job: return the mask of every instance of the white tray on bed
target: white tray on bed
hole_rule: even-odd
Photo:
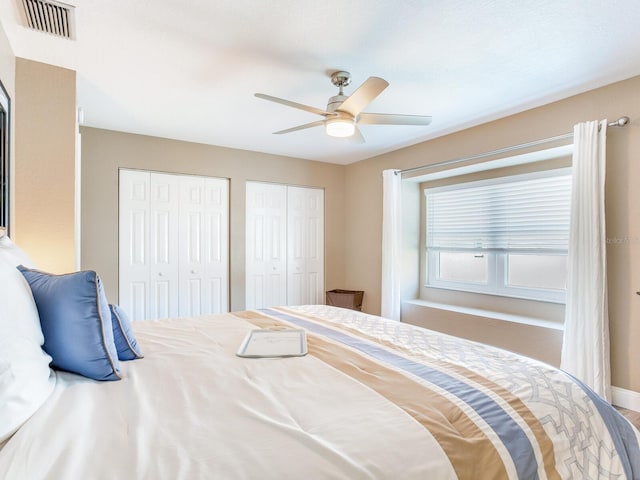
[[[307,354],[307,343],[305,330],[299,329],[285,329],[281,330],[265,329],[257,329],[249,332],[243,341],[237,353],[237,356],[251,358],[276,357],[282,357],[303,356]]]

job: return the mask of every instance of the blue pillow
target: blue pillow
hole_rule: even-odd
[[[112,328],[111,314],[99,276],[93,271],[84,271],[61,275],[55,275],[27,268],[21,265],[17,267],[30,285],[38,311],[44,337],[43,349],[52,357],[52,365],[60,369],[76,373],[97,380],[119,380],[118,358]]]
[[[141,351],[134,336],[129,318],[123,309],[117,305],[109,304],[113,329],[114,342],[116,347],[119,360],[131,360],[143,358]]]

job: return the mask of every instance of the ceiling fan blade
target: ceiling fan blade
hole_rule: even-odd
[[[425,126],[430,124],[432,120],[432,116],[410,115],[390,114],[368,113],[361,113],[358,119],[359,124],[397,125],[410,125]]]
[[[389,83],[383,79],[378,77],[369,77],[366,81],[355,90],[337,109],[338,110],[348,113],[355,117],[384,90],[388,87]]]
[[[320,120],[306,124],[275,132],[272,133],[274,134],[283,134],[318,126],[324,125],[324,120]]]
[[[277,103],[283,104],[283,105],[303,110],[305,111],[323,116],[329,116],[333,114],[317,108],[294,102],[276,97],[264,94],[259,93],[255,93],[255,97],[259,98]]]
[[[361,132],[356,125],[354,133],[350,138],[349,136],[349,141],[352,143],[362,144],[366,142]]]

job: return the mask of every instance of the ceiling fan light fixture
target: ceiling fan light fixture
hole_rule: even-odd
[[[349,84],[351,78],[349,73],[344,71],[333,72],[331,77],[332,83],[340,89],[338,95],[330,97],[325,110],[284,99],[260,93],[254,93],[256,97],[315,114],[323,117],[323,119],[274,132],[274,134],[282,134],[294,132],[318,126],[324,126],[326,134],[333,137],[343,138],[352,137],[351,142],[364,143],[364,139],[361,132],[358,128],[357,124],[376,125],[408,125],[425,126],[431,123],[431,116],[392,114],[368,113],[362,112],[381,92],[389,86],[388,82],[378,77],[370,77],[363,83],[349,96],[344,94],[343,87]]]
[[[335,118],[326,120],[325,125],[325,130],[328,135],[334,137],[343,138],[352,136],[355,132],[355,124],[352,119],[342,118]]]

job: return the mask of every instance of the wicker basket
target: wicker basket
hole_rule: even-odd
[[[364,291],[345,290],[339,289],[335,289],[326,292],[326,304],[328,305],[351,309],[360,311],[362,307],[362,303],[364,294]]]

